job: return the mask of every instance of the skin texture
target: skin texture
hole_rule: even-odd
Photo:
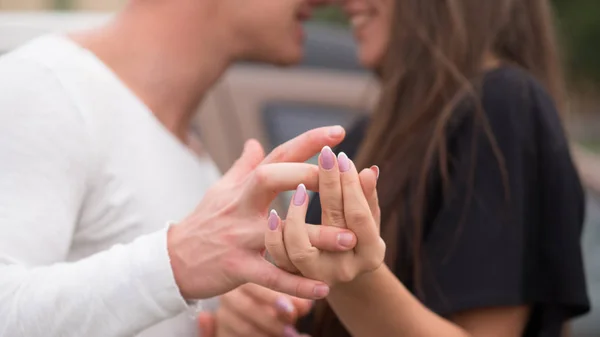
[[[359,240],[355,247],[344,253],[331,253],[320,250],[311,243],[310,234],[306,229],[308,225],[304,223],[308,202],[306,191],[308,185],[300,184],[291,203],[286,220],[282,222],[276,212],[271,212],[268,220],[270,229],[265,237],[265,244],[276,265],[291,272],[299,272],[312,278],[322,280],[331,285],[347,282],[362,274],[378,269],[382,263],[385,250],[385,245],[379,236],[379,209],[376,190],[376,182],[379,171],[377,167],[363,170],[359,175],[351,161],[344,159],[342,166],[347,172],[340,172],[338,162],[329,147],[324,147],[320,153],[317,188],[332,202],[324,206],[324,210],[330,217],[325,228],[349,228]],[[215,315],[206,313],[201,315],[199,323],[203,336],[296,336],[299,334],[292,327],[298,318],[306,314],[311,308],[311,303],[300,299],[286,296],[265,288],[254,285],[245,285],[223,296],[220,307]],[[325,169],[323,165],[325,156],[334,162]],[[286,242],[295,242],[296,246],[284,245],[284,236]],[[344,213],[344,209],[353,211]],[[337,255],[343,255],[342,261]]]
[[[364,67],[371,68],[376,68],[380,66],[383,61],[391,35],[390,24],[393,19],[393,0],[343,0],[339,2],[345,13],[350,19],[353,28],[352,33],[357,43],[359,60]]]
[[[340,208],[324,209],[325,214],[334,214],[330,217],[333,221],[323,225],[331,227],[335,225],[344,228],[350,228],[357,236],[358,242],[354,250],[343,253],[333,253],[321,251],[312,245],[305,229],[305,219],[308,206],[308,198],[304,184],[299,186],[289,207],[285,225],[269,231],[266,236],[266,246],[278,265],[290,265],[296,267],[301,274],[314,279],[323,280],[331,286],[351,281],[362,274],[374,271],[382,265],[385,252],[385,244],[379,235],[378,223],[373,215],[379,213],[375,186],[376,174],[373,170],[365,169],[362,173],[362,179],[351,161],[343,153],[339,155],[339,162],[330,170],[323,169],[323,159],[330,150],[323,149],[319,174],[319,189],[325,198],[338,201],[330,204]],[[367,192],[369,197],[365,197],[361,181],[369,188]]]
[[[318,186],[318,169],[313,165],[301,163],[309,158],[314,149],[309,143],[314,142],[331,141],[331,128],[321,128],[300,136],[274,150],[270,156],[264,158],[262,149],[256,141],[247,142],[242,156],[219,182],[211,188],[204,199],[193,213],[179,224],[171,228],[168,238],[168,246],[175,278],[183,296],[187,298],[208,298],[227,292],[249,282],[296,296],[312,299],[321,298],[327,295],[329,288],[325,283],[308,279],[288,273],[270,264],[263,258],[264,242],[264,223],[268,207],[280,191],[290,189],[300,181],[305,181],[315,190]],[[286,149],[298,149],[291,152]],[[340,137],[343,133],[333,135]]]

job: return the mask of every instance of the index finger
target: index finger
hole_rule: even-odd
[[[345,131],[343,127],[339,126],[332,126],[330,127],[322,127],[308,131],[280,145],[276,148],[265,158],[261,164],[275,163],[280,162],[304,162],[310,159],[316,154],[325,146],[333,147],[339,144],[345,137]]]
[[[273,163],[259,166],[254,173],[253,179],[248,187],[244,196],[248,201],[247,205],[262,210],[269,206],[279,193],[294,190],[300,183],[304,183],[309,190],[318,191],[318,167],[314,165],[305,163]]]
[[[257,284],[279,292],[285,293],[293,296],[308,299],[324,299],[328,294],[330,289],[328,285],[320,281],[308,279],[304,277],[288,273],[274,266],[260,257],[246,264],[242,272],[248,282]]]

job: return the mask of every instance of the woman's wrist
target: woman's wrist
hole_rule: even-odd
[[[387,267],[383,262],[380,266],[373,270],[359,275],[351,281],[347,282],[340,282],[335,284],[330,287],[330,295],[334,293],[339,293],[352,292],[358,289],[364,289],[365,286],[367,286],[380,277],[387,271]]]

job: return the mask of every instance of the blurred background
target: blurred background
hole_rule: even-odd
[[[326,8],[318,11],[307,25],[306,53],[302,64],[296,67],[283,69],[261,64],[241,63],[231,69],[200,106],[195,128],[209,152],[222,170],[227,169],[239,154],[244,140],[253,137],[261,141],[266,148],[271,148],[311,128],[336,124],[350,126],[356,118],[369,113],[377,97],[378,87],[370,73],[361,68],[356,59],[353,41],[343,15],[334,8]],[[588,283],[594,307],[592,313],[573,323],[572,337],[600,336],[600,231],[600,0],[554,0],[570,98],[567,125],[573,140],[573,153],[588,193],[587,219],[583,240]],[[0,0],[0,55],[31,39],[45,33],[92,27],[106,20],[124,4],[126,0]],[[289,196],[284,196],[279,202],[286,204]]]
[[[570,126],[573,131],[573,135],[584,148],[600,153],[600,132],[594,132],[600,129],[600,97],[599,93],[600,81],[600,1],[592,0],[552,0],[555,6],[565,62],[565,69],[569,79],[569,87],[571,91],[572,117]],[[124,4],[125,0],[0,0],[0,11],[96,11],[107,12],[114,11]],[[335,8],[326,8],[317,12],[312,20],[334,26],[343,26],[347,24],[343,15]]]

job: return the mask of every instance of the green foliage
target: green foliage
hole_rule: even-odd
[[[68,10],[72,8],[73,6],[72,0],[54,0],[54,4],[53,8],[56,10]]]
[[[336,24],[345,25],[347,24],[347,18],[337,6],[329,6],[331,7],[326,7],[316,10],[313,16],[314,21],[323,21]]]
[[[595,153],[600,154],[600,140],[596,139],[597,140],[592,140],[580,141],[579,144],[589,151],[591,151]]]
[[[568,69],[574,79],[584,79],[600,85],[600,1],[594,0],[554,0],[555,12],[561,37],[561,44],[565,49],[565,53]]]

